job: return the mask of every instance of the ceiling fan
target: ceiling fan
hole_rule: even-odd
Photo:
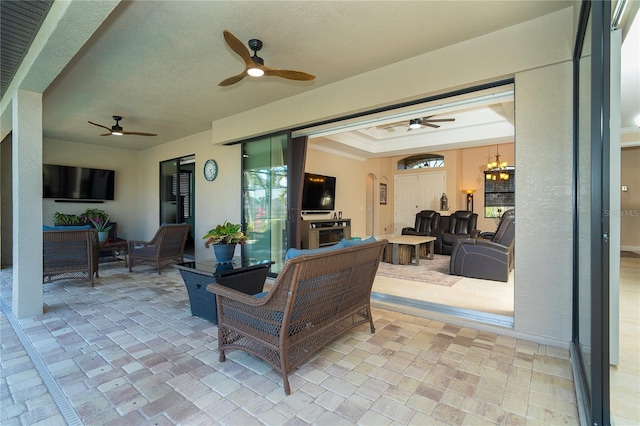
[[[115,116],[114,114],[113,118],[116,122],[115,125],[110,128],[106,126],[89,121],[87,122],[93,125],[103,128],[109,131],[109,133],[102,134],[99,136],[107,136],[114,135],[118,136],[125,135],[151,136],[157,136],[157,134],[152,133],[138,132],[134,132],[124,131],[122,127],[119,125],[119,121],[122,120],[122,116]]]
[[[440,126],[432,123],[439,122],[451,122],[455,121],[455,118],[449,118],[435,119],[435,114],[430,116],[422,117],[423,118],[410,119],[407,131],[410,131],[424,127],[440,128]],[[397,123],[383,128],[389,131],[395,131],[394,128],[396,127],[405,126],[404,122],[401,124]]]
[[[233,35],[230,31],[224,29],[223,34],[227,45],[245,61],[245,67],[244,71],[237,75],[228,78],[220,82],[218,86],[230,86],[240,81],[248,75],[253,77],[268,76],[274,76],[292,80],[305,81],[315,80],[315,76],[301,71],[285,70],[270,68],[264,65],[264,60],[256,54],[260,51],[263,45],[262,41],[255,39],[249,40],[248,46],[254,52],[252,57],[249,51],[240,40]]]

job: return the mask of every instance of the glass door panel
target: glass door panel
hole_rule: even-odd
[[[287,185],[288,170],[286,164],[288,140],[288,135],[286,134],[254,141],[243,143],[243,227],[246,231],[248,238],[248,242],[243,248],[243,257],[250,259],[269,259],[275,262],[271,269],[271,273],[277,273],[281,271],[288,244],[287,238],[288,234],[288,208]]]
[[[177,214],[178,210],[177,206],[178,200],[178,190],[176,177],[178,172],[179,159],[172,159],[160,163],[160,220],[159,224],[168,223],[177,223]]]
[[[583,365],[583,372],[588,390],[591,388],[591,261],[591,231],[592,227],[591,218],[591,139],[590,135],[591,89],[591,33],[592,19],[588,16],[582,52],[577,65],[579,74],[578,95],[579,100],[578,111],[577,163],[576,171],[577,177],[577,223],[578,239],[576,248],[577,252],[578,301],[578,328],[577,345]]]

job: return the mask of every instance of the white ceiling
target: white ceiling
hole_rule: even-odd
[[[446,98],[375,115],[352,120],[346,123],[333,124],[302,130],[310,135],[310,143],[312,147],[330,152],[340,153],[359,160],[375,157],[385,157],[393,155],[408,155],[426,152],[514,142],[515,129],[514,124],[514,87],[512,83],[494,88]],[[426,116],[434,118],[452,119],[456,121],[435,123],[439,128],[426,126],[413,130],[408,130],[409,120]]]
[[[121,2],[45,91],[43,98],[43,131],[46,138],[140,150],[210,129],[213,121],[329,84],[408,58],[579,4],[578,0],[556,1],[265,1],[141,1]],[[234,86],[218,87],[220,81],[241,71],[245,64],[224,42],[222,34],[226,28],[243,41],[258,37],[265,43],[260,55],[270,67],[304,71],[318,76],[314,81],[301,82],[272,77],[257,79],[246,78]],[[443,123],[441,137],[446,139],[482,114],[508,125],[509,118],[498,104],[485,111],[457,113],[455,123]],[[156,137],[128,136],[98,136],[105,131],[86,122],[92,121],[111,127],[113,114],[125,117],[120,123],[124,130],[157,133]],[[357,132],[357,138],[381,140],[403,136],[415,136],[430,130],[388,132],[370,129]],[[64,23],[70,37],[90,22]]]

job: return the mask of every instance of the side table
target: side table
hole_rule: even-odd
[[[192,315],[200,317],[217,324],[217,309],[216,294],[207,290],[207,284],[217,283],[242,292],[246,294],[253,295],[262,292],[270,267],[274,262],[270,260],[243,260],[239,257],[234,257],[232,262],[226,263],[219,263],[214,259],[199,261],[184,262],[174,265],[180,272],[188,292]]]
[[[106,251],[111,251],[114,260],[117,260],[117,254],[124,254],[126,263],[126,256],[128,253],[127,240],[120,238],[116,238],[115,241],[110,241],[103,243],[99,244],[99,252]]]

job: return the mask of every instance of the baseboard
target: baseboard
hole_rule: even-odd
[[[623,251],[629,251],[640,252],[640,246],[620,246],[620,250]]]

